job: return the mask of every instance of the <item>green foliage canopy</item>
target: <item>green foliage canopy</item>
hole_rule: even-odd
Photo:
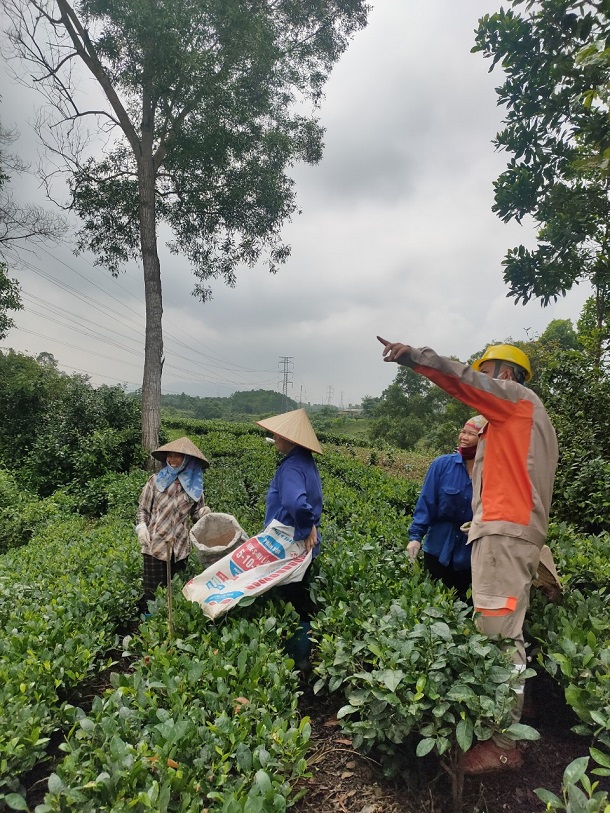
[[[552,511],[554,517],[571,523],[582,530],[595,533],[610,529],[610,499],[608,495],[608,482],[610,474],[610,378],[604,374],[600,375],[593,359],[584,352],[576,350],[558,351],[549,345],[539,347],[538,373],[535,388],[545,404],[557,433],[560,452],[560,458],[556,476]]]
[[[18,480],[33,491],[45,496],[74,481],[84,482],[114,471],[126,471],[142,462],[142,452],[139,440],[140,405],[138,401],[127,396],[120,387],[101,387],[95,390],[84,376],[63,374],[51,364],[41,363],[30,357],[11,351],[0,354],[0,462],[14,471]]]
[[[259,389],[248,391],[238,391],[225,398],[204,397],[190,396],[184,393],[161,395],[162,408],[166,410],[184,414],[199,419],[206,420],[218,418],[233,419],[247,415],[260,416],[284,412],[298,407],[297,402],[275,391]]]
[[[454,399],[424,377],[403,366],[399,366],[394,382],[383,392],[381,400],[374,408],[373,414],[375,419],[371,431],[372,439],[383,439],[401,449],[428,448],[438,451],[447,452],[455,448],[458,431],[468,417],[472,414],[472,410]]]
[[[315,163],[321,158],[323,130],[304,102],[319,104],[327,76],[356,31],[366,26],[368,7],[364,0],[324,0],[314,3],[287,0],[271,3],[245,3],[240,0],[144,0],[135,4],[113,0],[43,0],[34,10],[28,0],[11,0],[5,6],[14,53],[26,61],[48,92],[58,115],[54,128],[75,133],[82,116],[95,116],[102,131],[113,132],[101,155],[84,152],[80,138],[61,138],[54,142],[56,150],[68,163],[73,208],[83,220],[79,245],[90,248],[115,274],[130,257],[146,260],[145,211],[171,227],[175,238],[173,248],[189,256],[200,282],[194,291],[204,299],[211,293],[204,281],[217,276],[232,284],[237,263],[254,263],[265,249],[271,270],[286,259],[289,250],[279,239],[280,226],[296,209],[293,184],[285,170],[296,161]],[[74,82],[74,67],[80,60],[98,83],[108,103],[85,107]]]
[[[492,69],[499,63],[506,78],[497,90],[499,103],[506,107],[505,128],[496,136],[496,146],[510,154],[507,170],[496,180],[494,210],[503,221],[531,216],[538,227],[538,246],[532,250],[521,245],[508,251],[503,263],[510,296],[523,303],[538,297],[544,306],[569,291],[579,280],[589,280],[596,291],[596,320],[599,327],[607,320],[610,306],[610,258],[609,249],[610,197],[608,193],[608,173],[610,166],[610,127],[607,90],[610,77],[610,52],[605,48],[610,32],[610,11],[606,5],[571,0],[546,0],[542,4],[512,0],[508,8],[480,19],[474,50],[492,59]]]

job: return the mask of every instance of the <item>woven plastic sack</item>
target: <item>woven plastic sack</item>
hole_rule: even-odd
[[[248,534],[243,530],[234,516],[224,513],[218,513],[210,512],[199,519],[191,528],[189,536],[199,562],[206,566],[212,564],[249,538]]]
[[[312,559],[312,551],[307,552],[304,541],[294,541],[294,528],[283,525],[274,520],[259,534],[249,539],[187,583],[183,589],[184,597],[199,604],[205,615],[213,619],[223,615],[245,597],[255,597],[278,585],[302,580]]]

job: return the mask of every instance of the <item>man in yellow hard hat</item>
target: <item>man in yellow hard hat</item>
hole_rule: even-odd
[[[516,346],[505,344],[491,346],[470,366],[440,356],[427,347],[417,349],[405,344],[388,342],[378,337],[384,346],[384,360],[408,366],[484,416],[489,421],[482,431],[473,469],[473,517],[468,536],[472,549],[472,596],[478,629],[485,634],[514,640],[515,671],[524,672],[526,665],[523,624],[531,586],[537,575],[541,550],[545,543],[558,451],[556,435],[545,408],[536,394],[523,385],[531,379],[531,367],[527,355]],[[521,754],[510,737],[498,733],[493,739],[480,742],[463,755],[462,765],[466,774],[477,774],[519,768],[522,762]],[[521,681],[514,721],[520,720],[523,704],[523,685]]]
[[[488,346],[481,358],[474,361],[472,366],[475,370],[483,372],[482,366],[486,365],[485,369],[490,372],[486,373],[495,379],[507,378],[501,375],[508,367],[512,372],[515,380],[522,384],[529,382],[532,376],[530,361],[527,355],[518,347],[506,344]]]

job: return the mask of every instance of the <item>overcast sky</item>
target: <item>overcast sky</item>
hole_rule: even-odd
[[[499,8],[495,0],[380,0],[374,3],[368,27],[357,35],[328,82],[320,116],[326,129],[324,157],[316,167],[298,166],[294,173],[301,214],[285,225],[283,237],[293,248],[289,261],[275,277],[262,268],[241,270],[234,290],[214,282],[213,300],[203,305],[191,295],[195,280],[187,262],[161,247],[166,361],[162,391],[226,396],[239,389],[282,389],[284,368],[288,370],[288,394],[298,401],[348,406],[368,395],[378,396],[394,380],[395,366],[383,363],[376,334],[465,359],[492,340],[526,339],[540,333],[553,318],[577,319],[589,291],[582,286],[546,310],[535,301],[524,307],[507,298],[500,264],[508,248],[521,243],[534,245],[532,227],[502,223],[491,211],[494,180],[505,167],[507,155],[495,152],[491,141],[501,125],[502,109],[497,107],[494,88],[502,79],[479,54],[470,54],[478,18]],[[11,257],[11,274],[21,283],[25,308],[1,346],[34,354],[52,352],[62,370],[86,372],[94,385],[120,383],[132,389],[142,385],[144,309],[142,271],[135,264],[116,281],[87,257],[73,255],[68,242]],[[35,139],[28,126],[41,100],[15,84],[3,83],[2,123],[18,125],[21,135],[17,148],[24,158],[34,161]],[[14,184],[16,193],[31,194],[31,181],[24,179]]]

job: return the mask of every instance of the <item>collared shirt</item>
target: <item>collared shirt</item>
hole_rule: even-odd
[[[202,516],[205,505],[204,493],[196,502],[188,496],[177,479],[164,491],[160,493],[155,484],[155,475],[151,475],[140,495],[136,524],[145,523],[150,534],[150,545],[141,545],[141,551],[163,561],[167,560],[168,543],[176,561],[180,561],[188,556],[191,548],[189,533],[191,525]]]
[[[265,526],[275,519],[284,524],[295,528],[295,540],[299,541],[307,538],[313,526],[319,526],[323,506],[321,482],[317,466],[311,452],[297,445],[292,451],[281,460],[269,487],[266,499]],[[319,552],[319,537],[313,552],[314,558]]]
[[[425,552],[434,556],[442,564],[455,570],[468,570],[470,566],[470,547],[466,545],[467,537],[460,529],[462,523],[472,520],[472,483],[466,466],[460,454],[458,452],[437,457],[429,466],[413,515],[413,520],[409,530],[409,540],[421,541],[425,537],[423,548]]]

